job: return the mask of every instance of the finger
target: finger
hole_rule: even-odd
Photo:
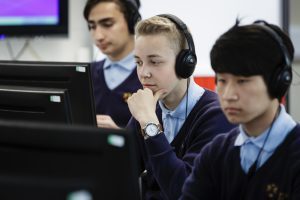
[[[154,94],[154,99],[157,101],[163,97],[163,95],[167,92],[163,89],[159,90]]]
[[[110,118],[108,115],[96,115],[97,119],[102,120],[106,120]]]

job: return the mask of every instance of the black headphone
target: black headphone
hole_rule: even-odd
[[[262,20],[259,20],[254,22],[254,24],[257,24],[260,28],[271,36],[278,44],[282,52],[284,60],[284,64],[276,69],[274,73],[272,75],[270,81],[269,79],[268,88],[271,96],[280,99],[284,96],[288,89],[292,81],[292,77],[291,60],[289,53],[282,39],[270,25],[266,22]]]
[[[193,73],[194,72],[197,61],[193,39],[190,33],[187,28],[186,24],[180,19],[174,15],[168,14],[160,14],[162,15],[158,15],[158,16],[166,18],[170,20],[174,23],[175,23],[178,29],[183,32],[188,44],[188,49],[184,49],[180,51],[176,58],[175,71],[178,77],[186,79],[186,78],[190,77]]]
[[[134,31],[136,23],[141,20],[141,16],[138,10],[139,10],[140,4],[139,0],[124,0],[124,3],[126,7],[128,13],[126,17],[125,15],[127,21],[129,33],[134,34]]]

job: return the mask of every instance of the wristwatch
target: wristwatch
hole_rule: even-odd
[[[147,138],[155,136],[161,133],[162,131],[163,133],[162,128],[160,124],[157,124],[150,122],[149,123],[148,122],[142,130],[143,130],[144,139],[149,139]]]

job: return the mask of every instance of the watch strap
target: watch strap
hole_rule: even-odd
[[[145,130],[147,126],[149,126],[151,124],[156,125],[158,128],[158,132],[155,136],[163,132],[162,125],[158,123],[158,124],[152,122],[148,122],[142,129],[142,133],[145,140],[151,137],[155,137],[154,136],[150,136],[146,134]]]

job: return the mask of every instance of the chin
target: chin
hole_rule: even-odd
[[[235,116],[230,116],[226,115],[227,120],[231,123],[234,124],[239,124],[243,121],[241,119]]]

